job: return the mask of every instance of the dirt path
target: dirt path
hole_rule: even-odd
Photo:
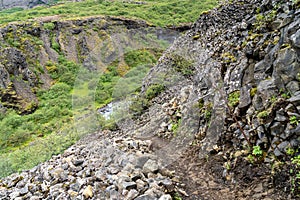
[[[174,170],[176,175],[180,177],[180,184],[183,192],[179,195],[186,200],[230,200],[234,199],[239,200],[251,200],[255,199],[264,200],[279,200],[294,199],[290,196],[283,192],[282,188],[277,190],[269,170],[266,166],[251,166],[249,163],[242,159],[238,159],[235,167],[228,172],[223,165],[225,159],[220,155],[211,156],[213,157],[207,161],[206,159],[200,160],[198,157],[197,147],[190,147],[180,158],[177,162],[172,163],[169,169]]]

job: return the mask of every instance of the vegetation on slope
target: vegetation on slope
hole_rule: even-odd
[[[9,110],[1,114],[0,131],[0,157],[1,161],[0,166],[0,178],[14,172],[32,167],[40,162],[50,158],[51,155],[59,153],[77,140],[79,136],[98,129],[99,123],[105,126],[109,123],[102,120],[94,125],[88,116],[82,121],[89,128],[81,132],[77,132],[74,116],[84,110],[87,115],[91,110],[83,106],[73,106],[72,101],[78,102],[80,98],[84,101],[87,96],[95,99],[96,107],[102,106],[113,100],[113,96],[114,88],[124,72],[118,71],[118,62],[116,61],[109,66],[107,72],[99,76],[82,67],[80,73],[85,73],[85,77],[89,77],[91,80],[82,84],[82,87],[74,89],[74,81],[68,80],[75,80],[79,69],[80,65],[66,60],[62,55],[57,66],[61,73],[52,72],[51,75],[57,82],[48,90],[38,90],[39,105],[36,111],[30,114],[21,116],[15,110]],[[152,50],[147,50],[143,49],[129,52],[124,55],[124,64],[130,66],[127,70],[147,64],[153,65],[159,57],[160,53]],[[141,67],[138,72],[141,76],[141,80],[147,72],[149,68]],[[136,85],[132,85],[129,77],[128,82],[128,87],[133,86],[133,93],[136,89]],[[96,92],[92,90],[96,88]],[[138,77],[134,75],[133,78]]]
[[[98,15],[103,15],[120,16],[140,18],[159,26],[174,25],[178,25],[181,23],[186,23],[195,21],[201,12],[206,11],[216,6],[217,2],[216,0],[203,0],[205,1],[187,0],[182,1],[174,0],[146,0],[141,3],[137,1],[124,1],[118,0],[114,1],[102,0],[86,0],[82,2],[72,3],[73,2],[60,3],[54,6],[49,7],[45,6],[41,6],[28,10],[24,10],[16,8],[0,12],[0,24],[16,21],[22,21],[36,18],[46,16],[59,15],[61,18],[66,19]]]

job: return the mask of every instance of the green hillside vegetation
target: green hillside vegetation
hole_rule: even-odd
[[[206,11],[216,6],[218,0],[205,0],[201,1],[193,0],[185,0],[181,1],[175,0],[145,0],[143,4],[135,3],[141,1],[125,1],[117,0],[113,1],[105,0],[86,0],[86,1],[74,3],[70,2],[62,3],[52,6],[41,6],[27,10],[23,10],[19,8],[15,8],[3,11],[0,12],[0,24],[16,21],[22,21],[36,18],[46,16],[58,15],[63,19],[76,18],[97,15],[102,15],[121,16],[138,18],[143,19],[155,25],[161,26],[174,25],[178,25],[181,23],[186,23],[195,21],[201,12]]]
[[[108,68],[106,72],[98,76],[77,64],[66,60],[62,55],[56,65],[59,72],[53,71],[51,73],[52,78],[57,81],[49,90],[38,90],[39,105],[37,110],[31,114],[21,116],[15,110],[9,110],[5,113],[1,113],[0,132],[0,157],[1,161],[0,166],[0,178],[14,172],[32,167],[40,162],[50,158],[53,155],[59,153],[67,147],[74,143],[80,136],[98,129],[100,124],[104,126],[109,123],[102,119],[97,124],[92,124],[91,120],[87,117],[83,121],[89,129],[83,131],[78,133],[74,124],[74,116],[79,113],[83,115],[92,111],[83,106],[77,106],[72,104],[72,100],[78,102],[81,97],[85,101],[88,96],[96,104],[95,107],[100,107],[117,98],[113,96],[114,88],[125,72],[117,70],[119,65],[117,61],[113,62]],[[143,49],[128,52],[124,56],[124,65],[129,66],[128,71],[135,67],[139,70],[140,78],[140,82],[150,68],[143,65],[154,65],[161,54],[157,51]],[[75,80],[79,69],[81,73],[85,73],[85,77],[89,77],[90,81],[86,82],[79,88],[73,89]],[[131,81],[129,78],[127,87],[130,88]],[[137,85],[133,85],[134,90],[131,92],[136,92]],[[133,75],[134,79],[138,76]],[[82,113],[84,109],[86,113]],[[134,80],[133,84],[137,83]],[[123,94],[118,94],[119,97]]]

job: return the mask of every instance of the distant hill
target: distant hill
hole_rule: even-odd
[[[0,0],[0,10],[12,8],[16,7],[27,8],[31,8],[41,4],[47,4],[55,1],[51,0],[21,0],[23,1],[17,0]]]

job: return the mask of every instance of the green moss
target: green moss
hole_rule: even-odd
[[[259,119],[264,119],[268,117],[269,116],[269,112],[267,111],[262,111],[258,113],[257,116]]]
[[[231,93],[230,93],[228,97],[228,103],[230,107],[234,107],[238,105],[240,100],[240,91],[235,91]]]
[[[251,88],[250,92],[250,96],[253,97],[254,97],[257,92],[257,87],[253,87],[255,88]]]

